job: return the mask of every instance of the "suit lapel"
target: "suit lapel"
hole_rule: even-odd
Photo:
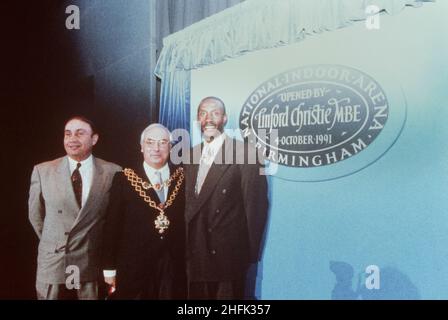
[[[84,219],[88,212],[90,212],[93,207],[99,203],[98,198],[103,196],[102,189],[104,185],[104,172],[102,167],[98,163],[95,157],[93,157],[92,176],[92,184],[89,193],[88,197],[84,205],[79,212],[73,226],[73,228],[80,223],[82,219]]]
[[[140,165],[136,171],[135,169],[135,173],[144,181],[150,184],[151,184],[151,182],[147,176],[145,171],[143,165]],[[155,201],[158,206],[160,203],[159,197],[153,188],[149,188],[151,189],[145,190],[143,189],[150,198]],[[144,203],[147,207],[149,205],[142,199],[140,200]]]
[[[77,203],[73,189],[71,178],[68,158],[64,157],[58,165],[56,169],[57,175],[57,179],[56,183],[60,188],[60,189],[63,194],[61,199],[65,199],[64,206],[63,210],[71,215],[72,215],[73,221],[77,216],[79,212],[79,208]]]
[[[177,179],[173,181],[172,181],[168,189],[167,197],[166,200],[168,200],[176,185],[177,181]],[[169,171],[170,169],[169,176],[171,177],[172,173],[173,175],[177,168],[177,167],[170,162],[168,162],[169,166]]]
[[[205,202],[209,199],[220,180],[225,171],[229,168],[230,164],[225,164],[224,161],[226,152],[232,152],[231,144],[224,142],[222,147],[214,159],[219,159],[220,156],[223,164],[216,164],[214,161],[209,170],[202,186],[199,195],[196,197],[194,193],[198,170],[199,170],[199,165],[194,165],[192,172],[193,178],[192,180],[193,184],[191,189],[192,195],[190,193],[190,199],[195,199],[192,205],[191,210],[189,210],[186,217],[188,223],[198,212]],[[225,140],[229,139],[227,136]]]

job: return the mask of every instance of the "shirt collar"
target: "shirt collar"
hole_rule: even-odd
[[[214,154],[216,154],[222,146],[223,142],[224,144],[224,139],[226,138],[226,134],[224,133],[222,133],[222,134],[215,138],[214,138],[212,142],[208,142],[204,141],[204,146],[206,146],[211,149]]]
[[[90,156],[84,160],[79,162],[81,165],[80,170],[89,168],[92,166],[93,162],[93,157],[91,153]],[[70,157],[68,156],[67,156],[69,163],[70,170],[71,172],[75,170],[77,166],[78,161],[76,161]]]
[[[150,176],[154,176],[156,171],[160,171],[162,176],[162,177],[167,176],[169,176],[169,166],[167,162],[162,168],[158,169],[156,169],[152,167],[145,162],[143,162],[143,166],[146,174],[148,177],[149,178]]]

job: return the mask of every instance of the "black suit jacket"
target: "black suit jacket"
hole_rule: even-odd
[[[192,164],[185,166],[186,182],[186,215],[187,237],[187,272],[189,281],[232,281],[239,280],[245,275],[248,265],[256,262],[260,259],[261,249],[261,243],[266,223],[268,208],[267,185],[266,177],[260,174],[260,164],[248,164],[247,157],[237,165],[235,154],[232,150],[243,147],[247,156],[248,145],[227,137],[220,152],[215,159],[223,159],[221,164],[213,163],[202,186],[199,196],[195,196],[195,187],[199,164]],[[193,148],[191,155],[200,153],[199,145]],[[233,164],[225,164],[226,159],[233,158]]]
[[[185,228],[184,211],[185,201],[184,180],[177,196],[172,205],[164,211],[170,222],[169,228],[161,235],[155,228],[154,222],[159,212],[148,205],[134,189],[123,172],[119,172],[115,175],[112,185],[104,232],[103,269],[108,270],[117,270],[116,280],[117,284],[116,298],[128,299],[141,298],[154,299],[185,298]],[[148,181],[142,165],[134,172],[145,181]],[[152,188],[145,193],[159,204],[157,195]],[[169,187],[168,197],[170,196],[177,182],[177,178]],[[170,164],[170,175],[174,173],[177,167]]]

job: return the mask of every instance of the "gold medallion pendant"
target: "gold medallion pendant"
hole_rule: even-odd
[[[177,195],[184,179],[183,168],[178,168],[170,177],[170,178],[161,184],[152,185],[146,181],[142,179],[131,169],[128,168],[123,170],[124,173],[128,180],[142,199],[152,208],[156,209],[158,211],[158,215],[154,221],[155,228],[159,234],[163,234],[168,228],[170,224],[169,218],[165,215],[165,210],[170,206],[171,206]],[[156,190],[160,190],[162,186],[168,188],[175,179],[177,179],[177,182],[172,192],[165,203],[160,203],[159,205],[147,195],[145,191],[152,188]]]
[[[166,230],[164,229],[168,229],[170,222],[166,215],[165,215],[163,211],[162,212],[161,211],[154,222],[155,226],[155,227],[159,232],[161,234]]]

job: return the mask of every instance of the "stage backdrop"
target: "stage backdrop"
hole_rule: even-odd
[[[395,16],[380,15],[380,30],[369,30],[362,21],[348,28],[310,36],[296,44],[254,52],[191,72],[191,130],[195,130],[196,108],[202,97],[213,95],[222,98],[226,104],[229,119],[227,128],[240,128],[252,140],[258,141],[260,149],[271,145],[270,159],[281,163],[275,175],[269,178],[271,208],[263,260],[259,267],[258,298],[267,299],[448,299],[448,143],[448,89],[448,42],[446,36],[448,28],[448,1],[437,1],[417,9],[409,8]],[[257,137],[256,129],[278,129],[278,139]]]

